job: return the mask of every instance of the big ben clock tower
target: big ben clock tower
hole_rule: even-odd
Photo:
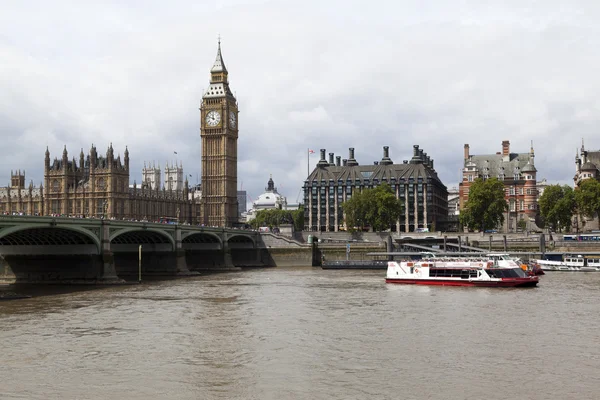
[[[210,85],[203,95],[200,111],[200,121],[202,152],[201,164],[202,174],[202,207],[201,214],[205,225],[210,226],[231,227],[238,219],[237,184],[237,151],[238,129],[238,113],[237,102],[229,87],[227,70],[223,61],[219,40],[217,56],[211,71]]]

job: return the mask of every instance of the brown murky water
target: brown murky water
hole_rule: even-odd
[[[306,267],[250,271],[82,291],[54,287],[19,290],[33,293],[33,298],[0,302],[0,398],[5,399],[357,399],[597,399],[600,395],[600,273],[556,273],[543,276],[537,289],[498,289],[403,286],[384,284],[384,271],[325,271]]]

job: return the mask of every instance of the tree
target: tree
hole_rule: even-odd
[[[566,185],[550,185],[545,189],[538,202],[540,214],[545,223],[551,231],[570,230],[571,222],[572,217],[575,211],[576,205],[573,189]]]
[[[600,182],[594,179],[587,179],[580,182],[578,189],[574,191],[575,203],[580,214],[589,218],[593,218],[600,213]]]
[[[495,228],[504,223],[504,214],[508,209],[508,205],[505,199],[504,184],[496,178],[492,178],[485,180],[478,178],[470,185],[469,196],[464,208],[459,217],[462,224],[470,229],[484,231],[487,229]]]
[[[292,210],[270,209],[258,211],[255,218],[250,223],[251,226],[256,229],[259,227],[266,226],[271,227],[278,226],[282,224],[293,224],[296,230],[302,230],[304,222],[304,211],[302,207],[297,210]]]
[[[390,226],[396,222],[401,215],[402,207],[400,200],[396,198],[393,191],[389,185],[384,183],[372,189],[366,189],[361,193],[353,194],[352,198],[341,204],[345,214],[345,223],[349,230],[359,228],[372,227],[374,231],[382,231],[390,228]]]

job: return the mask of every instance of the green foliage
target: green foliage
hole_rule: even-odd
[[[527,227],[527,223],[525,219],[519,219],[517,223],[517,228],[521,230],[521,231],[525,231]]]
[[[574,191],[575,203],[580,214],[590,218],[592,218],[600,212],[600,183],[594,179],[586,179],[580,183],[578,189]]]
[[[261,227],[267,226],[272,228],[284,224],[293,224],[296,230],[302,230],[304,223],[304,210],[302,206],[297,210],[287,210],[275,209],[261,210],[257,212],[256,218],[251,221],[250,224],[254,229]]]
[[[570,230],[571,222],[572,217],[575,211],[576,206],[575,195],[572,188],[566,185],[550,185],[545,189],[538,202],[540,214],[548,228],[553,231]]]
[[[372,189],[366,189],[361,193],[353,194],[352,198],[341,204],[345,214],[345,221],[346,225],[351,231],[358,228],[372,227],[374,231],[381,231],[389,229],[391,225],[395,223],[401,215],[402,209],[402,204],[396,197],[393,191],[389,185],[384,183]]]
[[[474,230],[484,231],[488,229],[496,228],[504,223],[504,214],[508,209],[508,205],[505,199],[504,184],[496,178],[492,178],[485,180],[479,178],[474,181],[470,187],[468,200],[459,217],[462,225]]]

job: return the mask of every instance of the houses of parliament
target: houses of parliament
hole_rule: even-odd
[[[81,149],[78,159],[70,158],[65,145],[61,158],[51,159],[48,147],[45,153],[43,183],[35,187],[32,182],[27,187],[25,173],[20,170],[12,171],[10,186],[0,188],[0,214],[55,215],[115,219],[158,221],[176,221],[209,226],[233,226],[238,222],[237,180],[238,104],[229,87],[227,70],[223,61],[219,40],[216,60],[211,70],[210,85],[203,95],[200,110],[200,122],[202,177],[201,191],[197,188],[191,188],[187,179],[183,180],[183,171],[181,167],[165,167],[165,182],[160,184],[160,169],[143,167],[142,183],[130,185],[130,165],[129,150],[125,148],[122,160],[120,155],[116,156],[111,143],[102,155],[93,144],[86,156]]]

